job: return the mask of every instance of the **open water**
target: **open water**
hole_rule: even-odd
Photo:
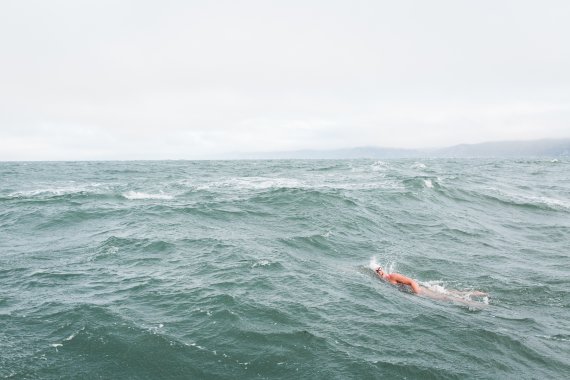
[[[215,379],[252,378],[361,379],[567,378],[570,371],[570,158],[526,160],[439,159],[413,160],[344,160],[97,162],[0,163],[0,377],[14,379],[156,379],[182,378]],[[487,297],[438,300],[415,295],[380,280],[369,267],[371,261],[418,280],[423,286],[443,296],[455,290],[488,292]]]

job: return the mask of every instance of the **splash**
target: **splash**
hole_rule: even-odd
[[[424,282],[420,282],[421,285],[432,291],[440,294],[447,295],[449,294],[449,291],[444,286],[442,281],[428,281]]]
[[[377,269],[381,267],[383,268],[385,272],[389,274],[393,272],[394,268],[394,263],[390,263],[386,265],[382,265],[377,262],[376,256],[370,257],[369,268],[375,271]]]
[[[483,304],[488,305],[489,303],[489,296],[485,293],[473,290],[458,290],[446,288],[442,281],[426,281],[424,282],[420,282],[420,285],[428,290],[427,296],[433,298],[452,301],[459,301],[467,304],[471,306],[475,306]]]
[[[372,257],[371,258],[369,264],[369,268],[373,270],[374,271],[375,271],[381,266],[377,263],[375,255]]]

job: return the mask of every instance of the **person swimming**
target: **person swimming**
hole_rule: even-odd
[[[419,285],[416,281],[408,277],[398,273],[392,273],[388,274],[378,265],[375,270],[376,274],[384,280],[394,285],[403,285],[411,288],[412,292],[416,294],[434,299],[463,303],[472,306],[477,306],[482,304],[479,302],[473,301],[468,298],[472,296],[479,297],[483,297],[488,295],[487,293],[479,291],[469,291],[447,290],[445,294],[439,293]]]
[[[405,285],[411,287],[412,291],[417,294],[420,294],[422,289],[420,287],[417,282],[405,276],[398,273],[393,273],[389,274],[385,273],[383,269],[379,266],[375,271],[381,278],[387,281],[392,284],[397,285]]]

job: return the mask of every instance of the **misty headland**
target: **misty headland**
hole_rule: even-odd
[[[323,150],[302,150],[274,152],[234,153],[224,157],[230,159],[346,159],[375,158],[379,159],[396,158],[511,158],[534,157],[565,157],[570,156],[570,138],[566,139],[548,139],[517,141],[497,141],[472,144],[462,144],[439,148],[423,149],[409,149],[373,146]]]

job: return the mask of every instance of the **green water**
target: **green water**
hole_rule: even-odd
[[[570,372],[570,160],[433,160],[219,161],[0,163],[0,377],[18,379],[157,378],[298,378],[314,379],[421,378],[565,378]],[[379,280],[368,266],[373,257],[391,271],[402,273],[441,294],[455,290],[482,290],[490,295],[471,304],[418,296]]]

